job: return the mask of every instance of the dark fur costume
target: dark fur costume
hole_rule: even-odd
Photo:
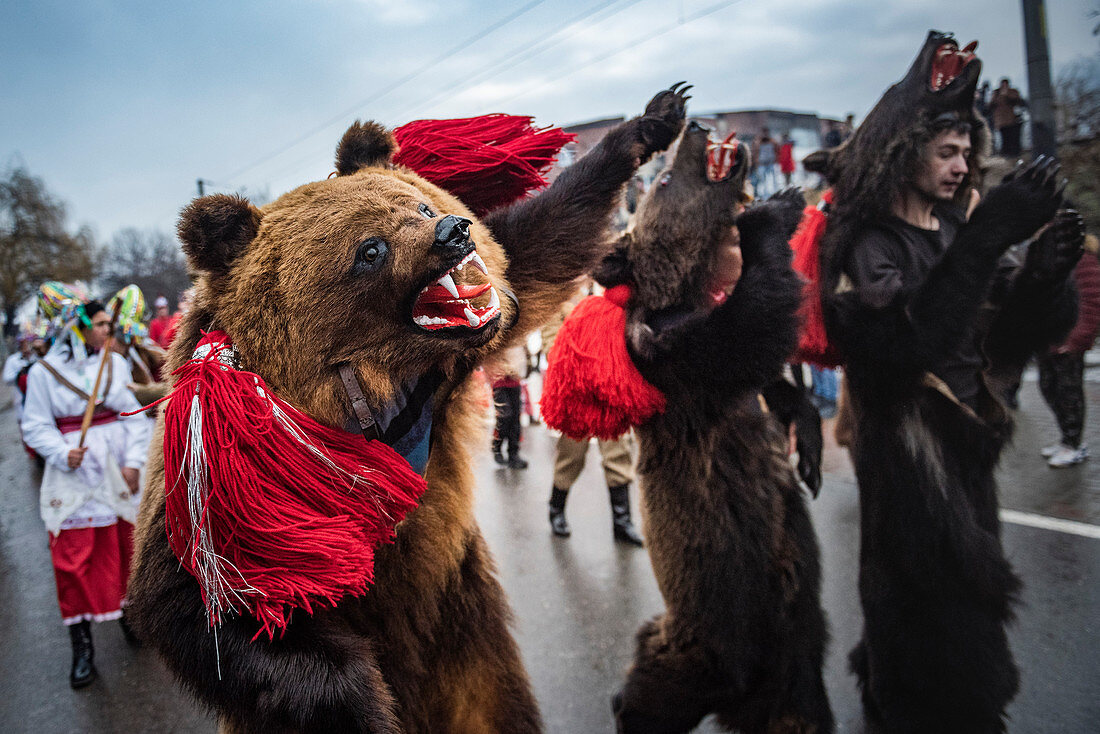
[[[824,444],[821,415],[816,406],[812,403],[806,390],[781,377],[762,388],[761,393],[773,418],[779,423],[785,436],[794,428],[796,449],[799,457],[797,467],[799,477],[816,498],[820,490],[822,482],[821,468],[823,457]],[[795,365],[794,369],[801,369],[800,365]]]
[[[788,240],[798,222],[804,202],[797,191],[785,191],[735,218],[745,265],[730,297],[716,307],[706,295],[718,248],[729,239],[748,162],[742,145],[736,167],[725,182],[710,182],[705,173],[706,131],[693,124],[681,139],[675,162],[647,195],[635,228],[596,274],[605,286],[630,281],[636,293],[627,307],[628,348],[641,373],[667,396],[667,411],[637,428],[640,450],[638,469],[651,563],[668,609],[639,630],[634,662],[613,704],[620,732],[686,732],[712,711],[724,726],[749,734],[780,731],[824,734],[833,730],[833,719],[820,675],[827,632],[819,601],[820,569],[816,538],[777,423],[761,410],[757,392],[778,375],[795,344],[801,285],[791,267]]]
[[[395,543],[377,548],[373,585],[363,597],[346,597],[335,607],[295,612],[285,634],[269,641],[249,616],[236,616],[210,630],[196,580],[180,568],[165,535],[163,419],[153,440],[130,585],[130,620],[143,639],[157,651],[186,688],[216,713],[225,732],[539,732],[542,722],[509,627],[509,611],[473,513],[471,449],[483,445],[480,404],[472,369],[548,320],[575,288],[574,281],[604,256],[603,236],[620,192],[640,163],[672,142],[682,125],[685,99],[671,89],[654,97],[643,116],[624,122],[546,191],[478,220],[454,197],[406,170],[388,165],[395,146],[387,130],[373,124],[354,126],[339,144],[336,178],[305,185],[259,211],[242,199],[218,195],[194,201],[182,217],[179,233],[193,268],[201,272],[194,306],[183,321],[170,353],[169,370],[189,360],[202,331],[220,327],[230,333],[245,369],[259,373],[274,392],[326,425],[344,427],[353,413],[337,367],[350,362],[373,409],[391,403],[409,382],[440,385],[430,397],[430,456],[424,473],[429,485],[418,506],[397,528]],[[412,300],[451,266],[474,243],[500,296],[501,315],[480,329],[457,327],[438,334],[417,327],[412,318]],[[439,227],[448,214],[469,218],[469,241],[440,240]]]
[[[864,638],[851,655],[852,668],[859,679],[868,720],[888,732],[986,734],[1004,730],[1004,708],[1018,690],[1018,675],[1004,633],[1020,583],[1003,554],[993,472],[1011,429],[1010,419],[997,399],[981,383],[975,411],[961,404],[930,370],[968,339],[977,339],[978,318],[1002,253],[1051,218],[1060,199],[1046,170],[1029,170],[990,192],[924,280],[881,308],[871,308],[851,290],[842,270],[862,232],[891,216],[891,204],[904,191],[906,173],[916,171],[925,145],[934,137],[933,121],[948,111],[971,124],[970,172],[977,172],[989,137],[980,117],[970,109],[981,63],[973,61],[940,92],[929,89],[932,56],[951,37],[932,32],[906,77],[889,89],[852,138],[837,150],[815,154],[809,163],[829,176],[837,197],[821,247],[822,290],[828,334],[844,354],[856,428],[851,451],[860,488],[861,534],[860,592],[865,618]],[[994,363],[1035,348],[1034,340],[1052,340],[1072,321],[1073,297],[1062,285],[1025,277],[1003,294],[998,310],[987,312],[984,328],[1014,338],[986,341],[985,358]],[[969,179],[957,191],[960,205],[969,197]]]

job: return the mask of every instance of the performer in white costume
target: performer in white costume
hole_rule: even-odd
[[[14,387],[12,398],[15,409],[17,424],[21,422],[23,395],[22,387],[17,384],[19,375],[24,369],[35,362],[38,358],[32,347],[32,343],[36,338],[34,334],[28,331],[22,331],[17,338],[18,350],[7,358],[3,366],[2,377],[3,382]]]
[[[113,352],[104,368],[92,422],[82,448],[78,447],[82,417],[95,382],[102,352],[110,331],[110,315],[94,300],[78,310],[78,321],[64,329],[47,355],[30,369],[22,425],[24,441],[45,459],[39,507],[48,532],[63,625],[69,626],[74,658],[69,682],[75,689],[89,684],[97,677],[89,622],[121,619],[132,548],[132,534],[139,498],[140,478],[151,434],[149,421],[143,414],[125,418],[118,413],[137,410],[141,407],[128,387],[130,369],[124,357]]]

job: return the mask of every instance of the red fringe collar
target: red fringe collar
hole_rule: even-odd
[[[246,612],[255,617],[270,638],[285,629],[295,608],[311,613],[317,606],[336,605],[345,595],[362,595],[372,581],[376,547],[393,540],[396,526],[415,507],[426,486],[425,480],[387,444],[323,425],[273,394],[259,375],[241,370],[227,333],[216,331],[205,334],[191,359],[173,373],[177,379],[164,410],[166,528],[170,545],[183,566],[198,580],[211,626],[218,624],[225,614]]]

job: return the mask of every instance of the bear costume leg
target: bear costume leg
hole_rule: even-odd
[[[612,708],[619,734],[673,734],[690,731],[712,709],[717,677],[708,672],[706,650],[688,636],[676,633],[666,613],[644,624],[637,633],[635,658],[622,689],[612,697]]]
[[[790,637],[779,646],[790,651],[790,659],[785,668],[780,668],[774,686],[781,692],[767,695],[767,702],[772,708],[766,726],[758,730],[763,734],[824,734],[835,731],[835,723],[823,679],[824,651],[828,636],[824,614],[819,603],[820,591],[820,570],[818,550],[809,515],[799,493],[795,491],[787,493],[784,534],[800,547],[799,556],[804,560],[797,592],[788,609],[790,620],[784,626],[785,634]]]
[[[492,574],[493,563],[479,530],[470,530],[459,566],[437,598],[412,610],[400,606],[404,595],[413,591],[401,589],[396,579],[388,582],[393,594],[370,613],[368,625],[373,637],[390,640],[389,650],[379,659],[401,712],[403,731],[430,734],[437,732],[495,732],[518,734],[541,731],[541,718],[517,649],[508,626],[511,618],[502,588]]]
[[[891,734],[919,734],[932,731],[947,734],[999,734],[1006,731],[1002,711],[1018,688],[1018,673],[1009,653],[1003,627],[981,613],[973,614],[957,609],[950,631],[917,613],[901,619],[893,610],[889,634],[875,634],[876,645],[869,648],[863,641],[851,652],[850,662],[859,682],[868,722]],[[868,608],[872,619],[880,619],[886,615]],[[964,656],[958,653],[962,648],[968,652]],[[929,642],[939,636],[934,645]]]
[[[929,732],[995,734],[1006,730],[1002,711],[1018,690],[1018,671],[1009,648],[1005,628],[1019,584],[1001,550],[992,473],[1001,442],[973,428],[952,426],[947,416],[933,411],[934,403],[924,413],[943,437],[942,442],[922,444],[927,463],[935,456],[945,457],[938,466],[963,466],[960,456],[968,457],[969,470],[935,483],[924,477],[929,467],[907,464],[905,449],[881,438],[880,417],[867,413],[858,430],[855,457],[860,484],[863,527],[860,588],[865,620],[864,637],[849,656],[851,670],[857,676],[868,721],[885,733]],[[869,435],[875,436],[882,453],[878,457],[863,450]],[[891,470],[882,471],[883,456],[888,457]],[[913,425],[903,420],[895,425]]]

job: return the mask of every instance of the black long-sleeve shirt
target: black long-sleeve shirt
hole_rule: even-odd
[[[871,308],[885,308],[915,291],[942,257],[964,223],[963,213],[953,206],[938,205],[932,210],[940,225],[938,230],[926,230],[894,217],[869,227],[852,249],[844,269],[860,302]],[[930,370],[947,384],[960,402],[974,407],[979,390],[979,375],[983,367],[983,361],[971,323],[969,336]]]

